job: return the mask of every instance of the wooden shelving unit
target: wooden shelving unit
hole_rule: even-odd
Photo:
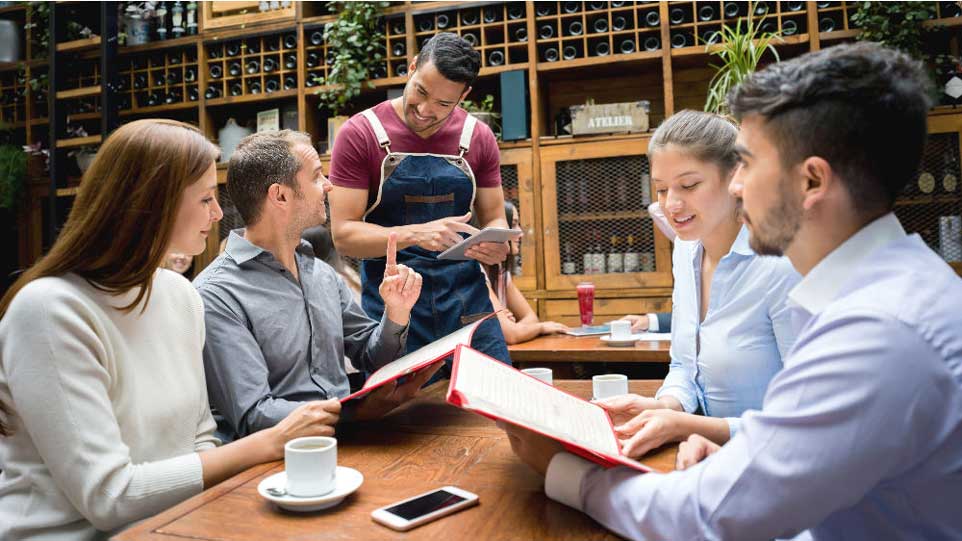
[[[645,209],[650,193],[644,196],[648,133],[572,137],[558,131],[565,109],[593,97],[598,103],[649,100],[651,128],[678,109],[703,107],[712,71],[709,67],[712,34],[724,24],[743,24],[749,20],[791,33],[775,44],[783,59],[854,38],[858,32],[849,26],[854,4],[837,2],[767,2],[764,13],[747,13],[746,3],[686,0],[675,2],[562,1],[466,3],[438,2],[398,2],[383,10],[384,61],[357,102],[359,109],[376,104],[406,83],[405,72],[427,38],[442,30],[473,37],[483,60],[471,100],[493,93],[498,101],[528,99],[529,138],[500,145],[506,197],[518,203],[523,230],[521,274],[514,279],[544,317],[565,319],[577,313],[573,288],[580,280],[594,280],[599,300],[611,314],[671,308],[671,245],[654,229]],[[229,117],[250,124],[257,111],[276,108],[296,115],[296,128],[310,133],[325,148],[327,112],[318,110],[316,92],[332,88],[314,80],[327,78],[329,50],[323,38],[323,25],[336,16],[320,12],[319,5],[297,2],[288,10],[256,14],[257,2],[232,2],[231,11],[214,13],[208,2],[198,11],[200,34],[118,49],[116,65],[122,81],[117,93],[121,120],[167,116],[195,123],[213,142]],[[638,272],[585,274],[584,257],[599,242],[607,252],[614,236],[622,248],[631,234],[642,260]],[[952,194],[909,195],[899,201],[899,210],[914,212],[913,223],[924,229],[958,201]],[[15,120],[30,140],[46,130],[46,101],[38,105],[28,89],[24,109]],[[938,107],[930,114],[930,131],[941,134],[962,134],[962,108]],[[88,73],[79,88],[59,87],[57,103],[92,99],[101,85],[99,73]],[[98,59],[98,38],[56,44],[56,51],[85,59]],[[502,72],[524,71],[527,87],[524,96],[502,96],[498,86]],[[939,17],[923,24],[952,29],[962,27],[962,17],[952,16],[950,3],[939,3]],[[22,242],[21,264],[33,262],[41,252],[35,236]],[[637,199],[630,208],[619,201],[625,190],[618,168],[634,171],[629,195]],[[100,135],[57,141],[57,149],[97,144]],[[101,110],[71,112],[69,122],[91,123],[101,119]],[[598,193],[580,202],[578,174],[591,179]],[[220,239],[211,234],[208,251],[197,259],[197,269],[215,257]],[[27,72],[46,71],[47,60],[28,53]],[[169,103],[148,105],[151,92],[178,97]],[[31,204],[28,219],[39,225],[42,219],[39,204]],[[77,187],[58,187],[54,193],[63,199],[74,195]],[[575,267],[575,273],[565,273],[566,243]],[[4,74],[16,71],[0,65],[0,89],[8,88]],[[962,153],[956,138],[939,147]],[[267,82],[276,80],[279,88],[268,93]],[[240,63],[241,73],[231,74],[234,62]],[[134,86],[141,74],[146,80],[140,89]],[[573,163],[584,164],[584,171],[571,170]],[[322,153],[322,162],[326,169],[331,156]],[[276,65],[265,71],[267,60]]]

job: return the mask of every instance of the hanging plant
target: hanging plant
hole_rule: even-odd
[[[872,41],[900,50],[919,60],[924,60],[926,56],[923,49],[925,35],[935,29],[924,28],[922,22],[936,17],[936,6],[934,2],[911,2],[905,1],[879,2],[861,1],[850,20],[852,26],[861,30],[856,39],[862,41]]]
[[[316,93],[320,99],[319,107],[329,109],[333,115],[338,115],[346,111],[353,99],[359,96],[365,85],[369,88],[374,88],[373,83],[369,81],[369,75],[385,58],[384,43],[385,37],[378,27],[378,19],[382,10],[389,2],[328,2],[328,9],[333,13],[338,13],[337,20],[325,24],[324,37],[328,51],[333,53],[332,63],[328,67],[327,77],[316,77],[315,82],[329,88],[319,89]]]
[[[52,2],[28,2],[26,6],[27,14],[27,18],[30,22],[24,25],[24,29],[30,31],[31,41],[31,59],[42,59],[48,55],[50,41],[49,30],[49,16]]]
[[[716,72],[709,84],[708,94],[704,111],[722,114],[729,114],[726,98],[730,90],[756,71],[758,65],[766,52],[770,52],[778,63],[779,55],[772,42],[781,37],[780,32],[762,32],[760,26],[765,17],[757,20],[753,18],[745,18],[745,24],[723,25],[719,31],[717,45],[709,44],[706,48],[710,54],[721,59],[721,64],[709,64]],[[753,13],[755,9],[753,1],[748,3],[748,13]]]
[[[11,209],[15,208],[19,199],[27,169],[27,155],[21,147],[6,141],[0,145],[0,209]],[[3,139],[8,139],[9,126],[0,124],[0,132],[3,132]]]

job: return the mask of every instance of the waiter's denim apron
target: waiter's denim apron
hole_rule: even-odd
[[[475,177],[463,154],[468,152],[472,134],[477,120],[468,114],[459,141],[460,152],[459,156],[391,152],[388,135],[373,110],[369,109],[362,113],[371,125],[381,146],[386,153],[381,166],[381,179],[377,198],[364,215],[364,221],[387,227],[424,223],[442,218],[462,216],[472,209],[476,193]],[[474,321],[493,310],[481,268],[475,260],[457,261],[436,259],[438,253],[415,245],[398,251],[396,260],[421,274],[424,280],[419,298],[412,310],[406,348],[407,353],[416,350]],[[378,290],[383,278],[385,258],[364,259],[361,264],[362,288],[362,307],[371,318],[380,321],[385,309]],[[477,328],[472,339],[471,347],[510,365],[507,347],[497,318],[490,318]]]

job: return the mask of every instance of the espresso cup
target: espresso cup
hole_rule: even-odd
[[[553,386],[553,377],[552,370],[548,368],[527,368],[520,371],[546,383]]]
[[[630,340],[632,335],[631,330],[631,322],[626,320],[618,320],[610,322],[610,338],[613,340]]]
[[[605,374],[592,376],[592,387],[594,399],[602,399],[624,394],[628,394],[628,379],[626,375],[620,374]]]
[[[336,485],[337,443],[335,438],[319,436],[298,438],[288,441],[285,445],[285,469],[287,477],[287,494],[298,497],[312,497],[321,496],[333,491]]]

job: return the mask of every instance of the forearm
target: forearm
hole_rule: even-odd
[[[385,256],[388,237],[390,233],[394,232],[398,234],[398,249],[400,250],[417,244],[418,238],[418,224],[404,226],[386,227],[358,220],[348,220],[335,224],[332,229],[333,237],[337,252],[342,255],[358,258],[376,258]]]
[[[504,316],[499,314],[499,319],[505,339],[506,343],[510,345],[521,343],[534,339],[541,334],[541,324],[538,322],[512,322]]]
[[[663,395],[656,400],[666,409],[669,409],[680,412],[685,412],[684,408],[680,400],[670,395]],[[727,442],[727,435],[726,440]],[[726,430],[727,433],[727,427]]]
[[[692,414],[679,413],[682,418],[679,424],[680,432],[674,440],[679,441],[686,439],[693,434],[698,434],[720,445],[727,443],[730,438],[730,427],[728,421],[724,418],[710,417]]]
[[[255,465],[274,460],[278,460],[283,457],[283,448],[278,449],[272,444],[269,430],[265,430],[240,439],[226,445],[199,453],[203,472],[203,482],[205,490]]]

